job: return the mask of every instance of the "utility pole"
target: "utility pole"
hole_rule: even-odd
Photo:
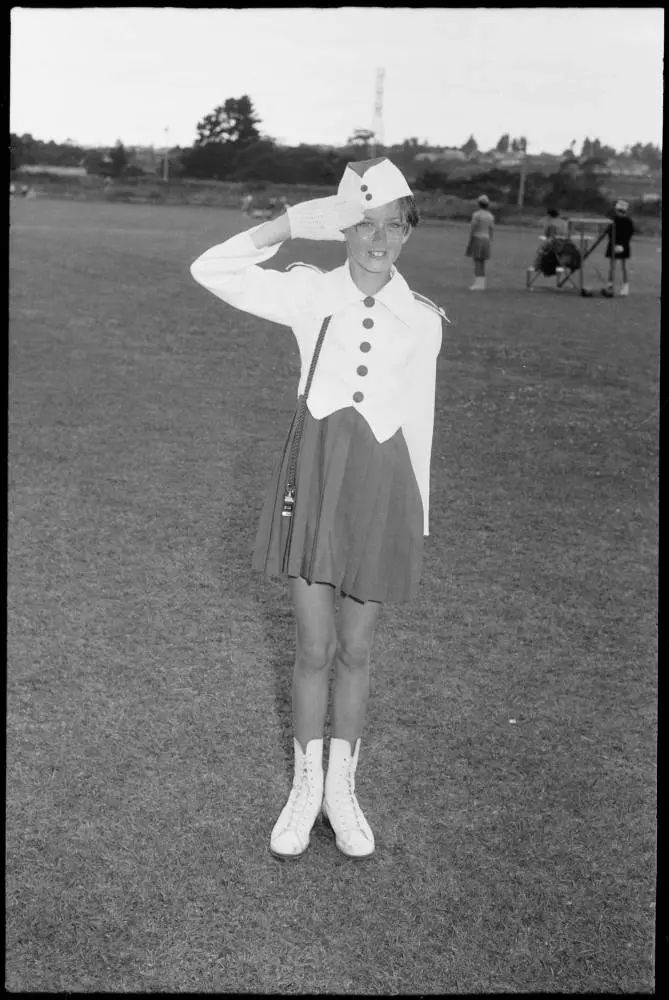
[[[164,130],[165,134],[165,149],[163,163],[163,181],[167,183],[169,179],[169,143],[168,141],[169,129],[167,126]]]
[[[379,146],[383,146],[383,100],[384,80],[385,70],[382,68],[378,68],[376,76],[376,84],[374,113],[372,127],[372,131],[374,135],[374,145],[372,150],[374,159],[378,154]]]
[[[518,207],[523,208],[525,188],[526,167],[527,143],[525,139],[522,139],[523,145],[521,155],[521,164],[520,179],[518,197]]]

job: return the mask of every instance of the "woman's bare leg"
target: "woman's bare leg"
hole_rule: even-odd
[[[609,285],[612,287],[614,283],[615,269],[615,259],[612,254],[609,265]]]
[[[326,584],[309,584],[301,578],[288,580],[296,619],[296,655],[293,675],[292,702],[294,735],[304,750],[310,740],[323,738],[327,710],[330,668],[336,652],[336,634],[334,620],[334,589]]]
[[[371,602],[361,603],[347,597],[342,597],[337,631],[338,643],[335,661],[335,680],[333,710],[333,734],[335,738],[348,740],[353,752],[357,740],[361,735],[365,718],[370,686],[370,659],[375,627],[381,607],[381,603]]]

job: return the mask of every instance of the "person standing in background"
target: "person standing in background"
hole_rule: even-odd
[[[476,291],[485,290],[485,263],[490,257],[495,220],[493,215],[489,210],[489,200],[486,195],[481,195],[477,200],[479,208],[473,213],[471,221],[469,240],[466,250],[466,256],[472,258],[474,263],[474,283],[469,290]]]
[[[615,271],[615,261],[620,261],[622,276],[620,295],[624,297],[629,295],[629,290],[627,262],[630,257],[630,242],[636,230],[632,221],[628,214],[630,204],[626,201],[621,199],[616,202],[612,219],[612,224],[609,228],[607,249],[604,255],[610,260],[608,286],[602,293],[608,297],[613,295]]]

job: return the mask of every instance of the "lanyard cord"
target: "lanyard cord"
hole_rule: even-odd
[[[331,316],[326,316],[323,322],[316,343],[312,357],[304,392],[299,398],[296,416],[296,425],[291,447],[287,471],[286,488],[283,502],[282,517],[291,517],[294,509],[296,489],[296,467],[306,410],[306,404],[324,338]]]

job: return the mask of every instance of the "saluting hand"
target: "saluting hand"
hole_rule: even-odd
[[[287,209],[287,213],[292,238],[320,240],[346,241],[342,231],[355,225],[363,220],[364,214],[362,207],[335,195],[300,203]]]

